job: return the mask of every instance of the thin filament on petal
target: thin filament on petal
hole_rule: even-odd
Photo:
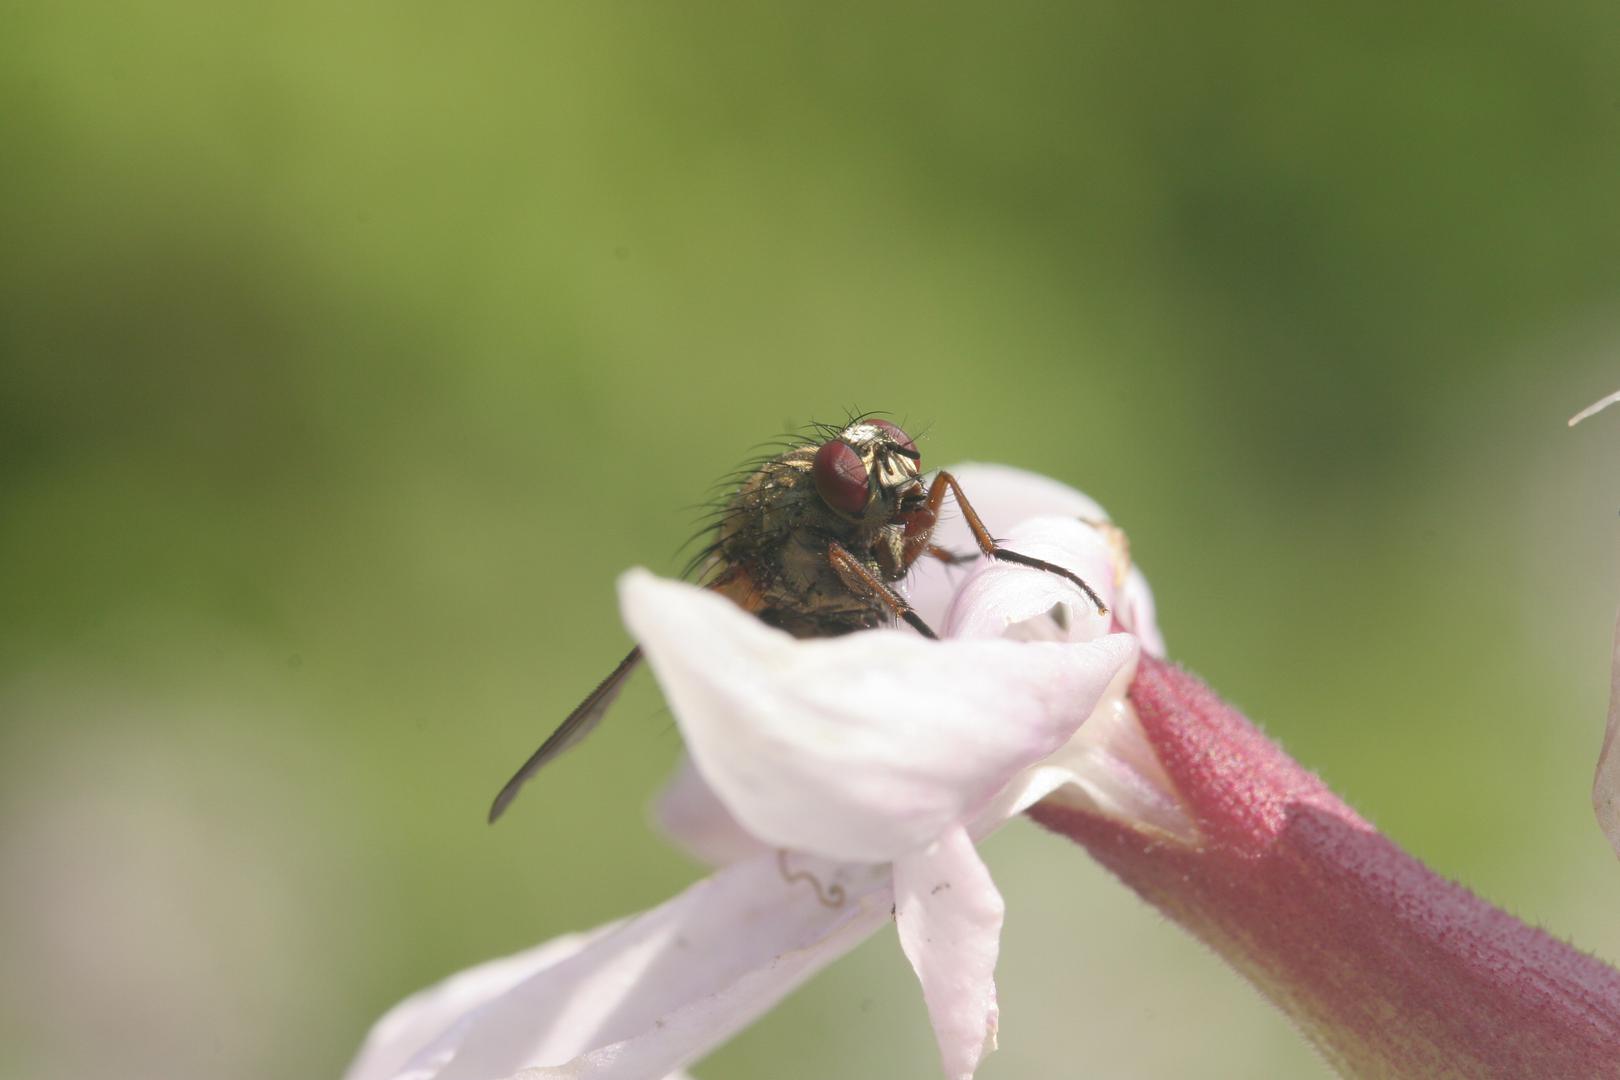
[[[778,868],[784,882],[791,885],[801,881],[809,883],[814,891],[819,902],[827,907],[835,909],[843,905],[847,897],[846,891],[840,883],[834,882],[830,885],[825,885],[812,873],[806,870],[791,870],[788,863],[789,853],[785,848],[776,851]]]

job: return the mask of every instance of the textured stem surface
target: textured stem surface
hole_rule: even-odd
[[[1620,973],[1444,880],[1381,835],[1200,681],[1174,666],[1144,656],[1131,695],[1147,737],[1202,834],[1200,843],[1188,847],[1052,797],[1029,811],[1038,822],[1080,844],[1145,899],[1212,947],[1289,1015],[1341,1073],[1353,1076],[1452,1077],[1620,1077]]]

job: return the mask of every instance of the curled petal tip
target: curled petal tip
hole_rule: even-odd
[[[1616,391],[1580,411],[1569,419],[1568,426],[1572,427],[1591,416],[1601,411],[1620,400],[1620,391]]]

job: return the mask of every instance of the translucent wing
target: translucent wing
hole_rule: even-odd
[[[573,711],[530,757],[504,786],[493,801],[487,819],[492,823],[498,819],[526,782],[548,762],[581,740],[595,728],[622,689],[624,684],[641,659],[641,651],[638,645],[620,663]]]

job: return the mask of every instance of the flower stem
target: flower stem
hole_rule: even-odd
[[[1216,950],[1296,1023],[1337,1069],[1350,1076],[1473,1077],[1620,1077],[1620,973],[1443,879],[1380,834],[1200,681],[1172,665],[1144,656],[1131,695],[1146,736],[1193,817],[1202,839],[1188,846],[1052,796],[1029,812],[1041,824],[1081,845],[1146,900]]]

